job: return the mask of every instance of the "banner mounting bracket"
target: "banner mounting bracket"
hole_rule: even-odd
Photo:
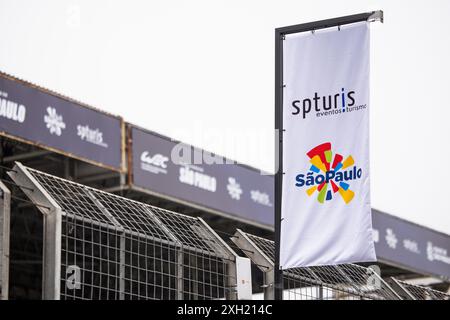
[[[380,21],[382,23],[384,23],[384,15],[382,10],[377,10],[379,11],[375,11],[368,17],[367,21],[369,22],[373,22]]]

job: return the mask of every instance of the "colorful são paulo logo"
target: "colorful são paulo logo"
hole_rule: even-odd
[[[302,173],[296,176],[296,186],[301,188],[306,186],[306,192],[308,196],[312,196],[317,190],[318,194],[317,199],[320,204],[332,200],[335,195],[339,194],[346,204],[350,203],[354,197],[355,193],[350,188],[349,182],[353,180],[360,179],[362,175],[362,169],[354,166],[354,158],[350,155],[344,160],[343,156],[337,153],[333,154],[330,142],[326,142],[315,147],[306,153],[310,159],[311,167],[306,175]]]

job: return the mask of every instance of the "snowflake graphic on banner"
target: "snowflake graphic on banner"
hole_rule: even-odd
[[[386,228],[386,234],[385,238],[387,243],[390,248],[395,249],[398,241],[396,236],[392,229],[388,228],[387,230]]]
[[[236,200],[240,200],[240,197],[243,191],[242,190],[239,183],[237,183],[236,179],[231,177],[228,178],[228,182],[227,189],[229,194],[231,198]]]
[[[62,130],[66,128],[66,124],[63,122],[63,118],[62,115],[58,115],[55,108],[49,107],[46,108],[48,114],[44,116],[44,121],[51,134],[56,134],[57,136],[61,136],[62,132]]]

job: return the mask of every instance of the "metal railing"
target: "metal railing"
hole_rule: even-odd
[[[450,295],[443,292],[432,289],[428,287],[425,287],[408,283],[395,278],[391,277],[391,281],[392,285],[403,299],[408,300],[450,300]]]
[[[290,300],[304,300],[317,299],[324,300],[331,299],[335,300],[350,299],[382,299],[393,300],[400,299],[399,295],[372,269],[353,264],[346,264],[344,265],[324,266],[297,268],[288,269],[283,271],[283,299]],[[273,288],[274,249],[274,242],[270,240],[246,233],[238,229],[235,234],[231,239],[260,269],[264,274],[264,282],[262,285],[265,299],[273,299],[274,295]]]
[[[44,229],[43,242],[42,295],[44,299],[238,299],[236,279],[236,254],[202,219],[176,213],[98,190],[60,178],[43,173],[16,163],[13,171],[8,173],[11,178],[42,213]]]

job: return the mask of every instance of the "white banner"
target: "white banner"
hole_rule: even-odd
[[[372,231],[369,174],[369,53],[370,46],[369,27],[366,22],[328,29],[287,35],[283,43],[283,126],[285,130],[283,137],[283,175],[280,265],[282,269],[303,266],[331,265],[376,260]]]

